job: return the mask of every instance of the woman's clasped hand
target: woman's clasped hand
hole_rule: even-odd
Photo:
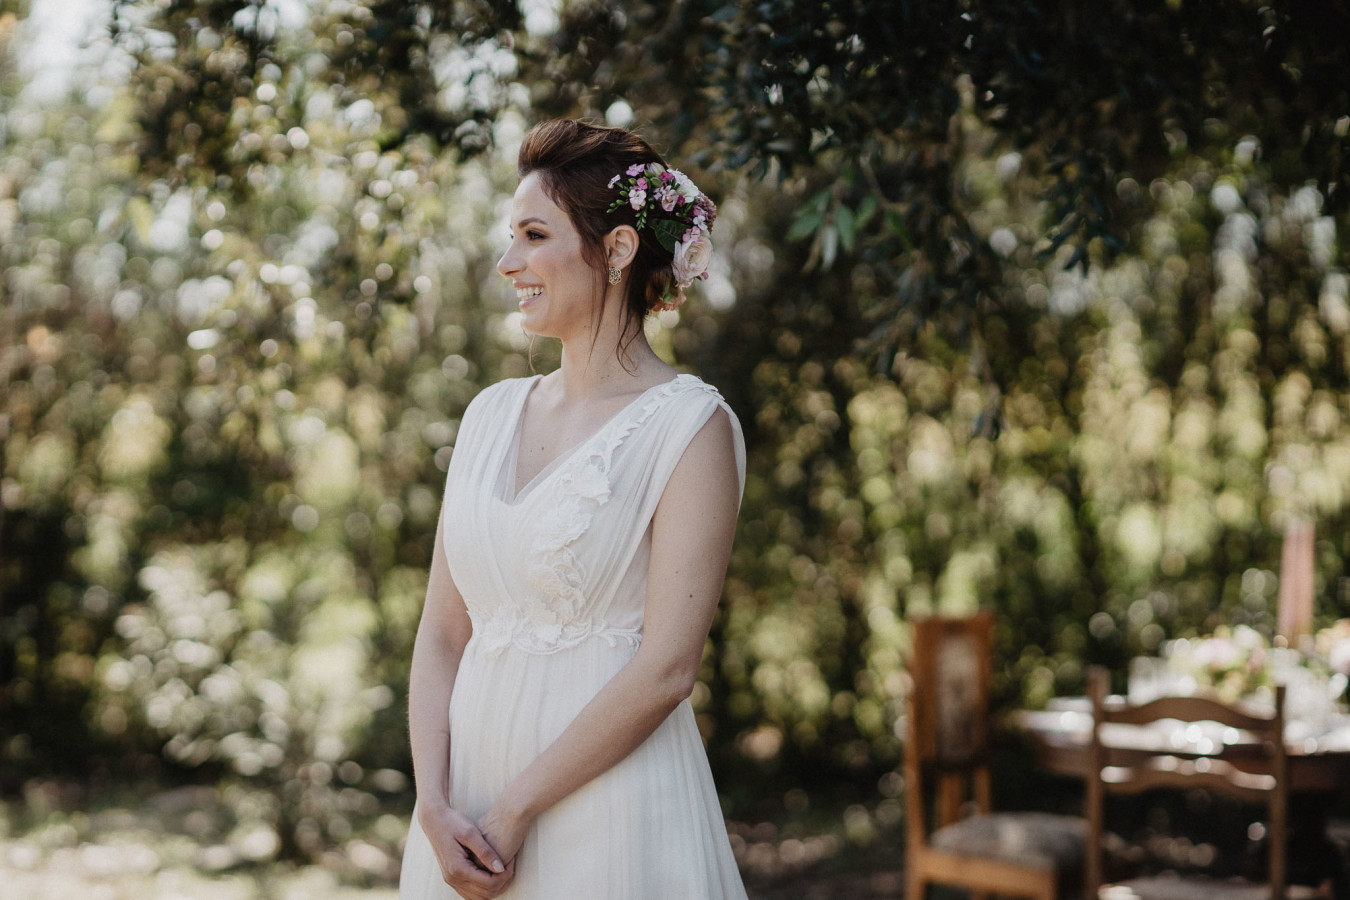
[[[483,829],[461,813],[449,806],[439,812],[419,811],[419,820],[433,847],[445,881],[451,887],[466,900],[489,900],[498,896],[510,885],[515,873],[514,849],[506,862],[485,835]]]

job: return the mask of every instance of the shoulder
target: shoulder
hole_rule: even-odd
[[[733,516],[743,488],[743,447],[734,416],[725,405],[710,405],[690,429],[693,433],[679,450],[674,467],[662,491],[662,505],[669,512],[672,503],[680,509],[690,502],[701,517],[714,505],[727,504]]]
[[[506,379],[485,387],[473,398],[465,409],[460,422],[460,443],[466,438],[481,440],[483,435],[492,433],[501,421],[517,407],[521,397],[529,388],[536,376]]]
[[[739,428],[734,415],[726,405],[722,404],[711,409],[705,421],[691,439],[686,453],[711,453],[733,460],[737,443],[740,439]]]
[[[503,379],[485,387],[475,398],[475,402],[482,400],[489,401],[493,399],[517,396],[521,393],[528,391],[535,382],[541,379],[540,374],[520,377]]]
[[[744,437],[738,417],[715,387],[692,375],[681,375],[662,388],[661,395],[655,402],[661,409],[660,416],[666,421],[662,430],[672,449],[678,447],[684,468],[696,470],[707,465],[728,464],[737,479],[743,483],[745,463]]]
[[[510,378],[499,381],[484,388],[471,400],[465,412],[466,417],[471,414],[480,415],[511,403],[527,391],[540,376],[530,376],[518,378]]]
[[[715,430],[725,434],[735,441],[741,441],[742,432],[739,420],[735,413],[717,388],[694,375],[680,374],[670,384],[670,402],[689,410]]]
[[[716,387],[691,374],[680,374],[660,387],[656,393],[655,405],[673,409],[687,408],[692,409],[704,409],[709,413],[719,405],[730,415],[735,416]]]

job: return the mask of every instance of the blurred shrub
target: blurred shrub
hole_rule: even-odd
[[[172,41],[146,32],[127,83],[87,70],[64,105],[38,102],[13,72],[4,72],[0,172],[0,592],[0,788],[47,768],[114,776],[162,761],[187,777],[240,781],[274,802],[282,853],[317,855],[406,785],[405,685],[443,478],[465,404],[487,383],[556,364],[551,348],[528,346],[493,268],[523,115],[484,111],[531,101],[483,14],[474,53],[443,40],[407,84],[379,65],[431,25],[415,17],[384,47],[366,7],[350,3],[252,46],[216,19],[192,21],[190,4],[171,4]],[[765,187],[724,173],[714,277],[685,309],[654,318],[649,332],[659,350],[722,387],[746,426],[750,462],[739,536],[694,704],[729,801],[738,814],[803,808],[815,792],[873,792],[896,758],[910,617],[989,605],[999,611],[998,701],[1028,704],[1080,688],[1085,662],[1113,663],[1222,622],[1271,631],[1280,533],[1291,515],[1316,522],[1319,616],[1347,615],[1350,282],[1342,270],[1341,228],[1315,187],[1280,188],[1254,139],[1233,136],[1205,154],[1177,151],[1147,185],[1122,174],[1111,183],[1130,229],[1119,253],[1092,238],[1058,250],[1040,235],[1065,212],[1045,200],[1063,173],[1038,167],[983,126],[966,100],[951,124],[962,140],[921,161],[903,142],[863,144],[889,186],[940,170],[939,202],[897,202],[859,176],[840,188],[838,156],[809,154],[814,169]],[[430,84],[454,139],[417,126],[413,87]],[[979,333],[953,334],[962,317],[929,319],[933,299],[978,311]],[[621,104],[570,80],[550,102]],[[880,328],[883,345],[912,333],[901,353],[876,355],[856,338]],[[926,216],[935,219],[923,253],[905,245]],[[712,158],[693,129],[685,141],[691,158]]]

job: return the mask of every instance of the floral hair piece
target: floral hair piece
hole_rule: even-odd
[[[617,188],[619,197],[607,208],[610,213],[627,204],[635,211],[637,229],[648,227],[661,245],[673,254],[672,267],[677,287],[673,296],[668,295],[658,309],[669,310],[678,308],[685,300],[684,289],[695,280],[707,278],[711,252],[710,231],[718,210],[713,201],[701,192],[687,176],[658,162],[633,164],[609,181],[609,189]]]

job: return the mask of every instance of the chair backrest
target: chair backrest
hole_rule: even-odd
[[[1283,738],[1285,687],[1277,686],[1273,713],[1267,714],[1205,696],[1170,696],[1135,705],[1120,697],[1108,697],[1109,674],[1103,668],[1089,669],[1089,690],[1093,713],[1087,793],[1088,844],[1088,897],[1094,897],[1102,879],[1103,810],[1106,795],[1162,789],[1184,790],[1201,789],[1266,806],[1268,813],[1269,880],[1272,898],[1283,899],[1286,874],[1286,846],[1288,791],[1288,761]],[[1214,723],[1249,733],[1252,753],[1224,754],[1226,736],[1221,733],[1176,747],[1172,742],[1130,741],[1128,747],[1116,747],[1102,737],[1106,729],[1114,725],[1165,728],[1171,733],[1196,723]]]
[[[910,700],[905,755],[908,832],[921,841],[925,816],[924,777],[934,776],[938,826],[954,821],[970,787],[978,807],[987,812],[990,804],[987,762],[990,665],[994,618],[988,610],[966,618],[930,618],[913,621],[913,646],[910,656]]]

